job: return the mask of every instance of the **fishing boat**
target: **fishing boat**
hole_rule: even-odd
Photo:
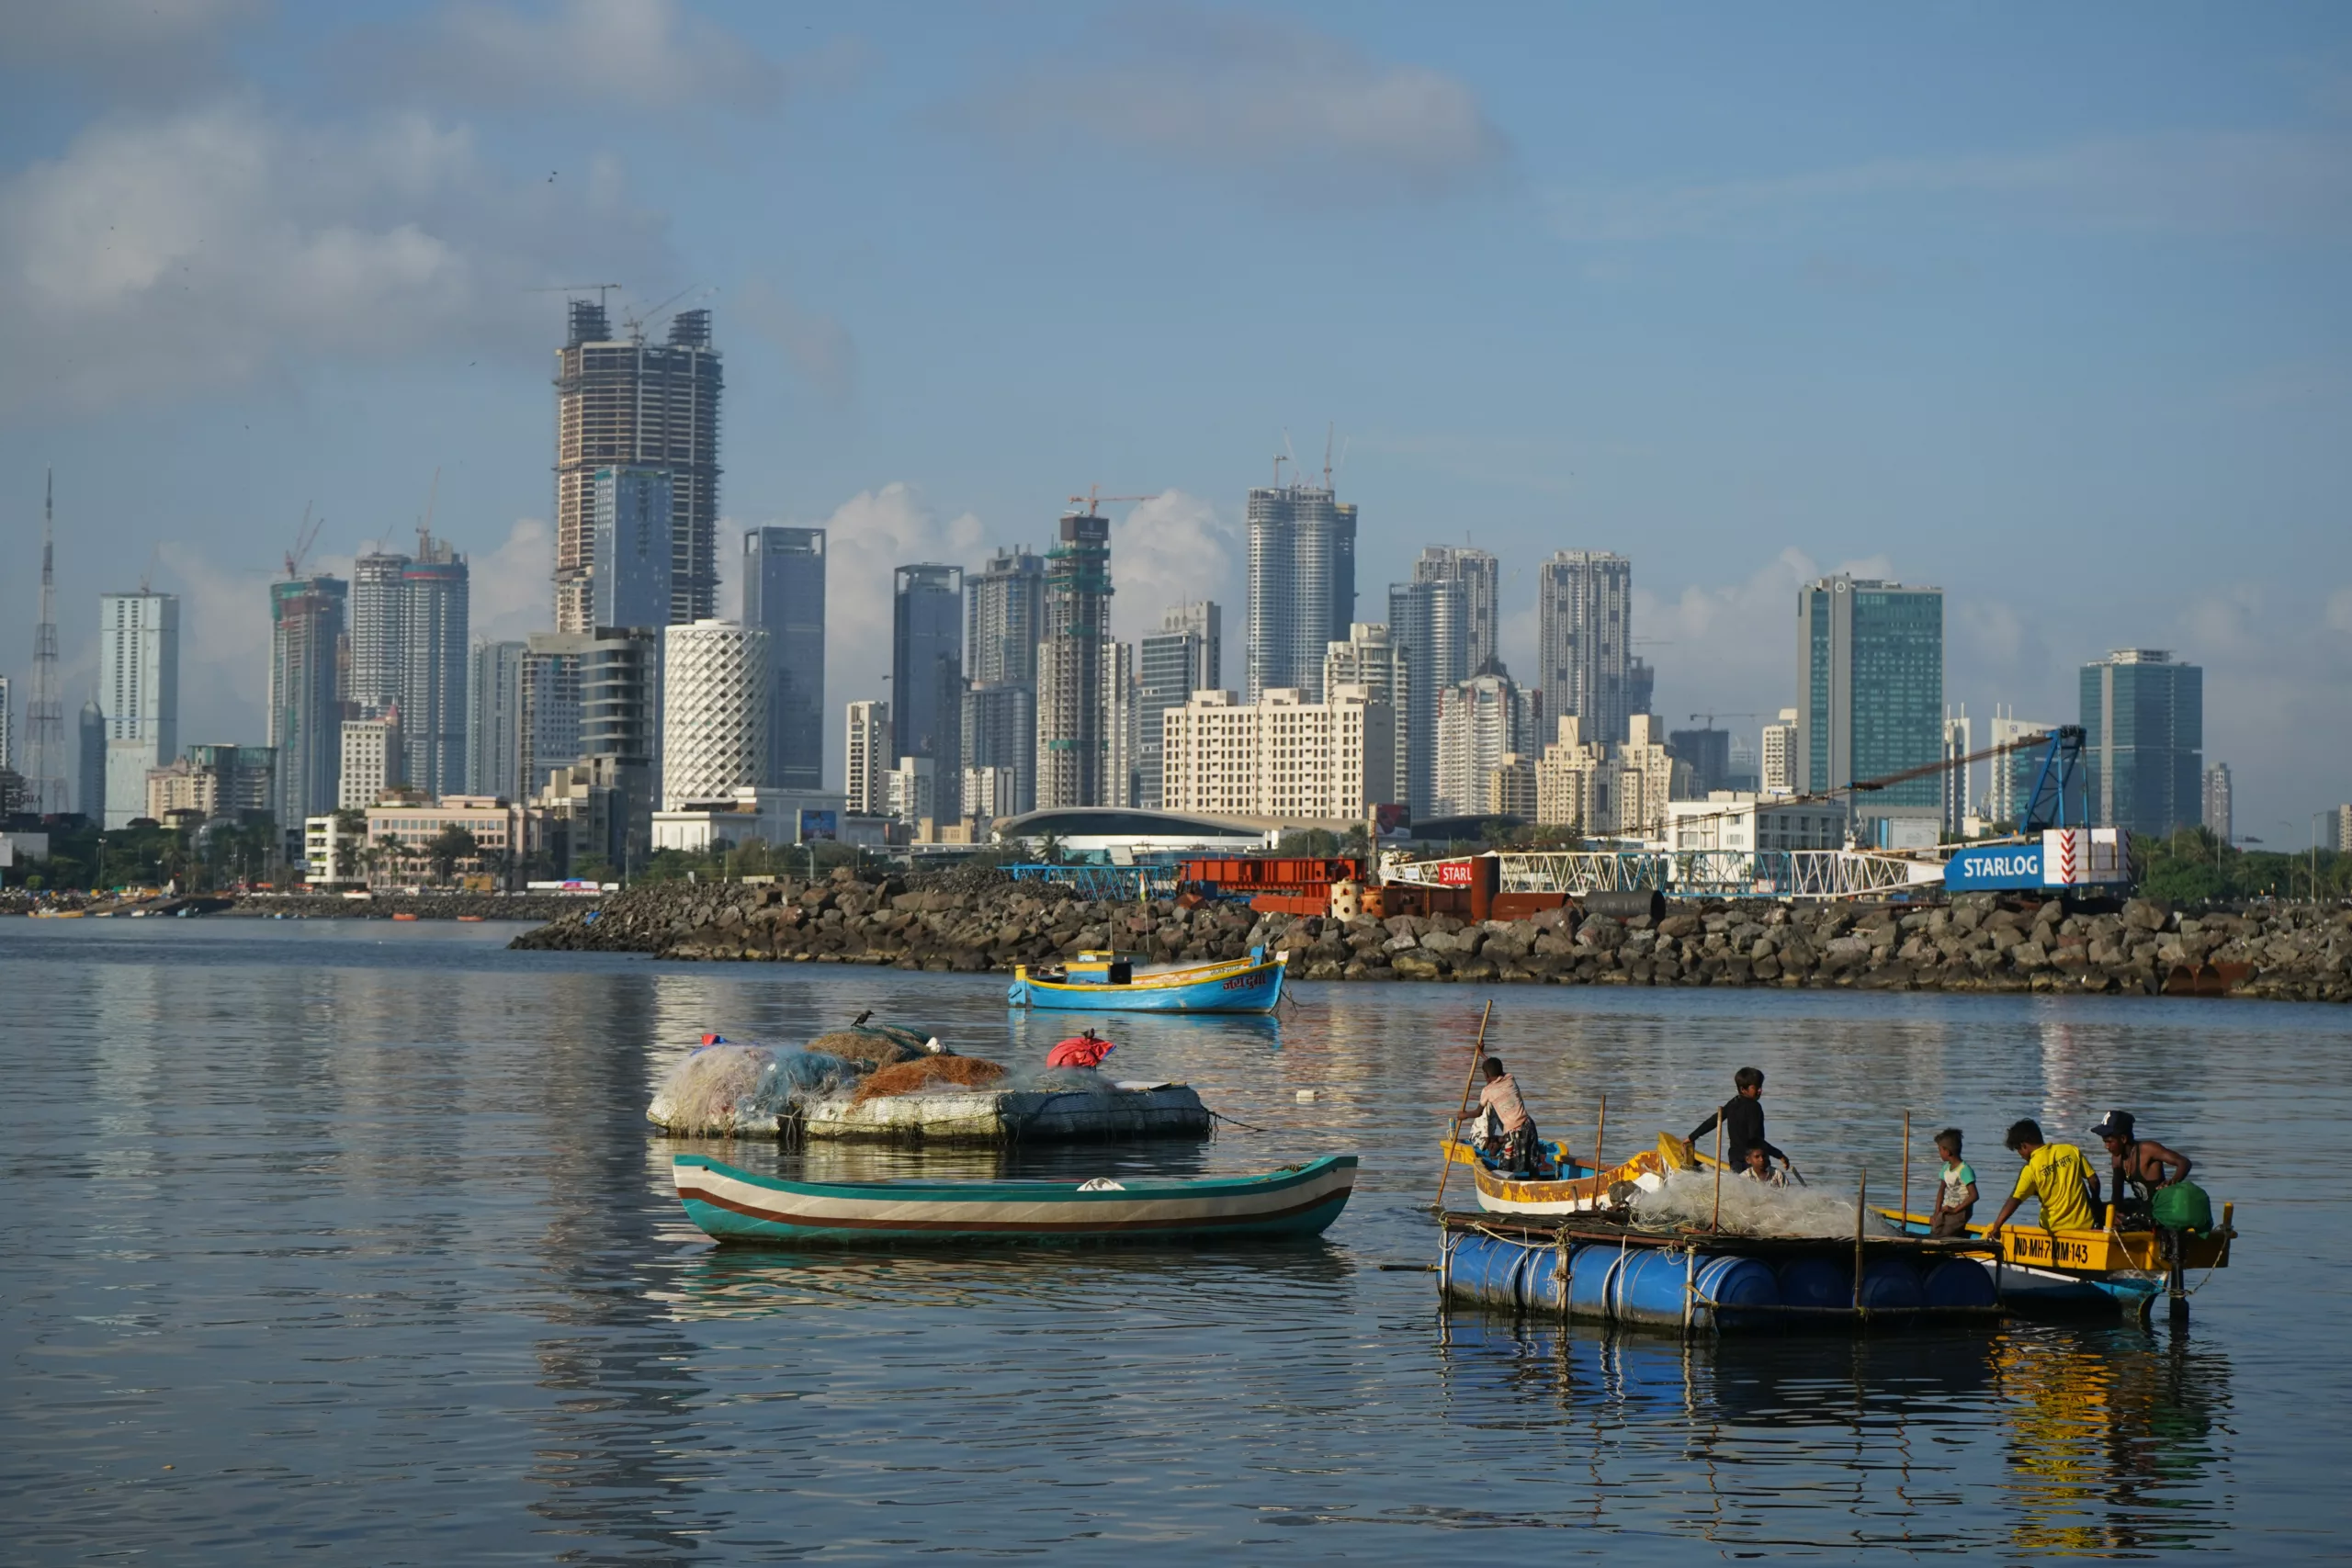
[[[702,1156],[682,1155],[673,1158],[673,1178],[686,1213],[699,1228],[720,1241],[818,1242],[841,1244],[1196,1240],[1310,1236],[1323,1232],[1345,1209],[1359,1164],[1354,1155],[1329,1156],[1261,1174],[1227,1177],[1097,1179],[1081,1182],[1012,1180],[796,1181],[758,1175]]]
[[[1468,1168],[1478,1206],[1487,1213],[1519,1215],[1559,1215],[1622,1208],[1632,1190],[1656,1190],[1674,1165],[1659,1149],[1644,1150],[1628,1159],[1598,1170],[1590,1165],[1575,1163],[1558,1142],[1541,1144],[1540,1168],[1536,1175],[1514,1175],[1468,1142],[1450,1138],[1444,1145],[1447,1160]]]
[[[1268,958],[1259,946],[1245,958],[1216,964],[1137,971],[1128,958],[1107,953],[1085,952],[1055,971],[1018,964],[1006,997],[1010,1005],[1046,1010],[1206,1013],[1265,1013],[1272,1011],[1280,999],[1287,962],[1285,954]]]
[[[2115,1309],[2144,1317],[2178,1275],[2189,1270],[2227,1268],[2233,1235],[2233,1203],[2223,1204],[2220,1224],[2209,1232],[2182,1234],[2177,1263],[2164,1257],[2164,1237],[2154,1230],[2050,1229],[2016,1223],[2004,1229],[1992,1271],[1996,1292],[2004,1303],[2026,1308]],[[1893,1209],[1879,1209],[1879,1214],[1906,1235],[1926,1235],[1931,1216]],[[1969,1235],[1982,1238],[1988,1226],[1972,1224]]]

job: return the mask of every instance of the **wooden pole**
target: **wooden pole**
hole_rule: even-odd
[[[1606,1093],[1600,1095],[1599,1118],[1596,1134],[1593,1160],[1594,1176],[1597,1181],[1602,1171],[1601,1152],[1606,1122]]]
[[[1867,1170],[1861,1172],[1858,1187],[1855,1228],[1853,1307],[1858,1314],[1862,1311],[1862,1292],[1864,1271],[1864,1221],[1867,1189]]]
[[[1724,1134],[1724,1119],[1719,1111],[1716,1126],[1716,1141],[1714,1183],[1713,1213],[1711,1229],[1720,1233],[1720,1213],[1724,1164],[1723,1157]]]
[[[1908,1198],[1909,1173],[1911,1155],[1910,1118],[1907,1109],[1903,1113],[1903,1156],[1900,1213],[1906,1226],[1909,1219]]]
[[[1493,1006],[1490,998],[1486,1005],[1474,1045],[1462,1098],[1449,1139],[1449,1145],[1458,1136],[1460,1122],[1467,1109],[1479,1064],[1483,1056],[1483,1044]],[[1453,1160],[1450,1146],[1446,1152],[1441,1174],[1441,1182],[1433,1207],[1442,1212],[1443,1195]]]

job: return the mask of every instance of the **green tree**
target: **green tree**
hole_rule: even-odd
[[[450,823],[444,826],[424,846],[424,854],[438,881],[446,885],[453,879],[458,862],[476,858],[481,850],[477,837],[471,830],[457,823]]]
[[[1060,864],[1064,863],[1067,853],[1066,846],[1058,834],[1049,830],[1039,836],[1035,842],[1038,862],[1046,864]]]

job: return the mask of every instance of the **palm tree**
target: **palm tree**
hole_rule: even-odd
[[[481,852],[479,841],[470,830],[457,823],[448,823],[424,846],[424,853],[439,881],[445,885],[453,879],[458,862],[477,858]]]

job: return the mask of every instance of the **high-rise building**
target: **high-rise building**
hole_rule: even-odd
[[[974,684],[1035,681],[1039,644],[1045,635],[1046,561],[1023,547],[996,549],[978,574],[966,577],[968,619],[964,673]]]
[[[0,769],[13,768],[13,711],[10,682],[7,676],[0,673]]]
[[[1692,798],[1702,798],[1713,790],[1728,788],[1731,771],[1731,734],[1727,731],[1712,728],[1670,731],[1666,741],[1677,758],[1690,765]]]
[[[469,589],[468,562],[448,545],[420,531],[420,553],[401,570],[401,595],[405,615],[400,703],[406,782],[435,798],[465,793],[469,711]]]
[[[1108,522],[1091,510],[1064,513],[1058,524],[1058,542],[1047,554],[1045,633],[1038,650],[1036,803],[1038,809],[1107,805],[1120,793],[1110,778],[1114,745],[1109,700],[1113,688],[1110,616],[1112,589]]]
[[[1587,742],[1614,743],[1626,738],[1629,716],[1650,711],[1646,692],[1638,703],[1631,688],[1631,563],[1627,558],[1607,551],[1562,549],[1540,566],[1538,583],[1538,682],[1555,716],[1573,715],[1584,721],[1579,729]]]
[[[1577,826],[1587,835],[1620,835],[1654,839],[1663,836],[1672,800],[1690,794],[1690,770],[1662,740],[1657,717],[1640,714],[1629,719],[1627,739],[1614,744],[1585,739],[1580,719],[1571,715],[1555,720],[1556,739],[1545,747],[1536,765],[1537,819],[1547,826]]]
[[[1781,708],[1775,720],[1763,726],[1759,737],[1759,788],[1767,795],[1796,793],[1796,759],[1798,711],[1792,707]]]
[[[337,807],[341,809],[364,809],[377,805],[385,790],[405,783],[402,772],[403,746],[397,712],[382,716],[344,720],[341,726]]]
[[[633,322],[625,336],[616,338],[603,303],[572,299],[567,344],[558,352],[558,394],[556,618],[558,630],[582,634],[594,629],[594,477],[599,469],[660,468],[671,480],[671,624],[689,623],[715,614],[717,588],[716,531],[720,472],[718,457],[722,375],[719,353],[711,346],[710,311],[694,309],[672,316],[666,342],[651,343]]]
[[[879,816],[887,813],[887,789],[885,777],[891,765],[888,753],[892,731],[889,704],[884,701],[867,700],[848,703],[846,710],[845,777],[846,809],[853,815]]]
[[[1627,711],[1629,716],[1652,713],[1655,708],[1656,670],[1643,659],[1635,657],[1628,660],[1626,680]]]
[[[1099,805],[1129,807],[1136,804],[1139,722],[1136,696],[1136,651],[1134,644],[1109,638],[1103,645],[1101,704],[1103,715],[1104,749]]]
[[[1163,774],[1161,715],[1170,707],[1182,705],[1193,692],[1221,687],[1221,611],[1214,602],[1204,601],[1170,607],[1164,613],[1159,631],[1139,639],[1136,705],[1137,736],[1137,805],[1156,808],[1161,804]]]
[[[79,713],[77,737],[78,768],[74,808],[95,824],[103,825],[106,810],[107,728],[102,709],[95,697],[86,700]],[[28,789],[36,782],[28,778]]]
[[[1413,580],[1417,582],[1453,581],[1461,583],[1464,627],[1466,669],[1475,671],[1498,657],[1499,578],[1498,558],[1486,550],[1462,547],[1427,547],[1415,564]]]
[[[929,819],[935,824],[939,820],[938,797],[938,770],[934,758],[909,756],[899,759],[898,764],[884,775],[885,814],[913,828]]]
[[[1249,556],[1246,694],[1252,703],[1270,688],[1294,688],[1320,698],[1323,658],[1329,641],[1344,639],[1354,616],[1357,507],[1337,502],[1327,475],[1323,487],[1302,483],[1250,490],[1248,498]]]
[[[1442,691],[1439,698],[1436,791],[1430,816],[1443,818],[1476,815],[1486,808],[1488,776],[1506,754],[1532,750],[1532,736],[1522,729],[1527,712],[1517,685],[1496,660],[1483,671]]]
[[[1397,727],[1391,749],[1396,771],[1385,804],[1406,805],[1411,798],[1409,721],[1414,690],[1408,651],[1386,624],[1351,623],[1346,641],[1333,641],[1327,646],[1324,673],[1326,692],[1343,684],[1358,686],[1388,708]]]
[[[2328,808],[2318,814],[2314,826],[2314,846],[2318,849],[2332,850],[2339,853],[2352,852],[2352,803]]]
[[[534,633],[526,639],[520,677],[521,708],[518,739],[518,773],[524,796],[534,797],[548,785],[552,771],[570,767],[581,761],[581,679],[585,646],[594,639],[574,633]]]
[[[662,626],[671,622],[673,598],[673,478],[667,468],[616,465],[594,469],[587,481],[591,562],[588,570],[592,627]]]
[[[1391,585],[1389,592],[1389,625],[1392,637],[1403,646],[1409,687],[1406,707],[1408,800],[1415,820],[1437,817],[1438,717],[1442,694],[1471,675],[1476,667],[1468,661],[1468,607],[1461,582],[1451,579]]]
[[[309,818],[335,809],[341,758],[340,730],[344,711],[340,668],[346,647],[347,583],[330,575],[275,581],[269,585],[272,636],[266,741],[276,753],[274,818],[282,830],[295,830]]]
[[[116,829],[146,814],[146,774],[177,755],[179,604],[176,595],[141,592],[100,595],[99,699],[107,722],[105,828]]]
[[[45,475],[43,533],[33,666],[26,706],[25,795],[28,810],[42,815],[66,810],[65,745],[58,637],[54,607],[53,480]],[[81,784],[85,814],[89,814],[92,787],[85,736],[85,765]],[[103,811],[103,758],[96,797]]]
[[[526,796],[523,771],[524,665],[528,645],[522,641],[478,641],[472,649],[469,676],[469,710],[465,795],[518,801]]]
[[[960,766],[963,694],[964,571],[960,566],[924,563],[898,567],[894,572],[892,697],[890,706],[894,728],[889,758],[922,757],[933,759],[954,772],[938,776],[939,795],[952,794]],[[953,816],[956,803],[940,797],[937,815]]]
[[[1014,794],[1015,772],[1008,766],[967,768],[964,770],[960,794],[966,816],[986,824],[998,818],[1017,815],[1019,811]]]
[[[745,533],[742,588],[743,621],[769,634],[769,754],[765,783],[775,789],[815,791],[821,787],[824,750],[822,727],[826,671],[826,529],[771,525],[753,528]]]
[[[2044,760],[2044,748],[2034,746],[2004,752],[1990,761],[1986,792],[1980,804],[1983,816],[1992,821],[2015,826],[2024,821]],[[2017,720],[2010,706],[1997,704],[1993,716],[1988,722],[1985,741],[1988,748],[2010,746],[2028,737],[2048,733],[2057,728],[2054,724]]]
[[[167,824],[175,815],[189,815],[201,821],[223,817],[235,821],[249,813],[275,813],[279,796],[276,780],[277,756],[274,748],[224,744],[200,744],[187,747],[183,757],[150,773],[144,815]]]
[[[1973,728],[1962,704],[1956,714],[1947,706],[1942,730],[1942,829],[1947,835],[1961,835],[1966,818],[1975,812],[1972,763],[1966,761],[1974,750],[1972,741]]]
[[[2231,771],[2227,762],[2216,762],[2205,770],[2202,782],[2201,825],[2223,845],[2231,843],[2233,838],[2233,821]]]
[[[661,767],[662,810],[686,810],[688,802],[728,799],[741,787],[756,787],[768,761],[768,679],[770,657],[765,630],[716,618],[666,627],[662,651],[662,737]]]
[[[348,595],[349,665],[345,696],[361,715],[382,714],[402,700],[407,670],[406,643],[409,618],[404,573],[412,558],[396,553],[372,549],[356,558]]]
[[[2202,667],[2177,662],[2168,650],[2125,649],[2082,667],[2080,680],[2081,724],[2085,730],[2088,792],[2094,823],[2160,837],[2199,820],[2202,769]]]
[[[1012,815],[1035,809],[1037,723],[1035,689],[1033,682],[1017,680],[970,684],[964,697],[961,755],[964,773],[1003,771],[1010,782],[999,796],[998,815]],[[967,816],[981,809],[967,799],[958,807]]]
[[[1184,705],[1165,710],[1163,787],[1166,810],[1271,817],[1288,821],[1358,821],[1381,803],[1395,774],[1393,714],[1359,686],[1342,685],[1318,702],[1294,689],[1274,688],[1254,704],[1242,705],[1229,690],[1196,690]]]
[[[1921,776],[1872,792],[1857,802],[1857,814],[1871,822],[1887,818],[1941,818],[1942,784],[1936,768],[1942,755],[1943,606],[1941,590],[1840,575],[1808,583],[1799,592],[1796,649],[1799,703],[1798,782],[1800,793],[1817,794],[1911,769],[1928,769]]]

